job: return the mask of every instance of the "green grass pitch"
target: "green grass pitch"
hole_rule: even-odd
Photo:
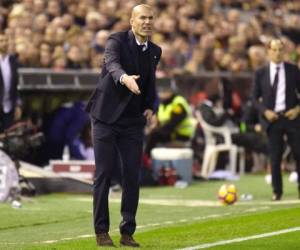
[[[138,227],[135,236],[136,240],[141,244],[141,249],[228,249],[232,250],[249,249],[258,250],[262,249],[295,250],[300,249],[300,202],[298,198],[297,187],[296,183],[289,183],[285,175],[284,182],[284,193],[283,200],[279,202],[271,202],[271,187],[265,183],[263,175],[246,175],[238,181],[232,182],[238,188],[238,197],[243,193],[251,193],[254,198],[250,201],[239,201],[231,206],[221,206],[217,199],[217,191],[221,185],[228,182],[224,181],[202,182],[196,182],[184,189],[168,187],[142,188],[137,218]],[[66,249],[97,249],[93,235],[92,218],[92,200],[91,195],[52,194],[24,200],[22,208],[18,209],[11,208],[9,204],[0,204],[0,250],[11,249],[15,250],[24,249]],[[120,219],[120,193],[113,193],[111,197],[110,207],[111,221],[111,234],[116,246],[120,249],[118,227]],[[285,229],[289,230],[285,234],[277,233]],[[275,235],[263,236],[266,234],[275,232]],[[241,241],[233,242],[237,239],[242,239]]]

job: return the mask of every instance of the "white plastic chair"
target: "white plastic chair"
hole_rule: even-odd
[[[229,169],[232,174],[237,174],[237,159],[239,153],[239,173],[244,175],[245,167],[245,157],[244,148],[238,146],[232,143],[231,134],[230,128],[225,126],[219,127],[213,126],[207,123],[203,118],[200,111],[195,112],[196,117],[202,128],[204,133],[205,139],[205,146],[201,172],[202,177],[208,178],[215,169],[219,152],[228,151],[229,153]],[[224,139],[224,143],[218,144],[216,140],[216,135],[221,135]]]

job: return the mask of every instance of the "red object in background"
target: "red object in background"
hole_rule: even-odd
[[[200,176],[201,170],[201,165],[198,159],[195,159],[193,162],[193,166],[192,170],[193,172],[193,176]]]
[[[151,159],[148,155],[144,153],[142,157],[142,163],[143,167],[150,170],[152,168],[152,164]]]
[[[62,161],[64,160],[51,160],[50,163],[51,168],[53,172],[58,173],[66,177],[71,177],[89,180],[93,180],[95,169],[95,165],[94,161],[78,160]]]
[[[165,170],[165,166],[163,166],[159,169],[158,176],[158,181],[159,185],[166,185],[166,181]]]
[[[171,167],[167,167],[165,171],[166,179],[166,184],[172,186],[176,183],[177,179],[177,173],[174,167],[170,166]]]
[[[199,91],[194,94],[195,95],[190,96],[189,101],[191,105],[195,106],[195,107],[200,105],[203,101],[207,100],[208,96],[206,92],[202,91]],[[232,94],[232,108],[236,114],[239,110],[240,110],[242,101],[241,100],[240,96],[237,91],[233,91]]]
[[[200,105],[203,101],[207,99],[207,93],[203,91],[199,91],[197,92],[189,98],[189,101],[191,105],[196,106]]]
[[[241,107],[241,99],[239,94],[235,91],[233,91],[232,94],[232,108],[236,114],[240,109]]]
[[[174,168],[171,163],[170,165],[166,166],[163,165],[159,170],[158,177],[158,181],[159,185],[164,185],[173,186],[176,182],[178,178],[178,176],[175,168]]]

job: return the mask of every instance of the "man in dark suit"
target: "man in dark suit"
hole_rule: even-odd
[[[289,63],[283,62],[284,44],[280,39],[272,39],[268,45],[268,52],[270,63],[266,66],[256,71],[255,75],[253,93],[253,100],[256,107],[260,112],[262,124],[267,133],[269,144],[269,151],[271,160],[273,195],[272,200],[280,200],[283,192],[282,185],[281,164],[284,142],[284,135],[287,136],[289,144],[295,157],[298,176],[298,189],[300,198],[300,125],[300,109],[299,104],[300,82],[300,74],[299,70],[296,66]]]
[[[15,56],[10,55],[7,53],[8,43],[8,37],[4,34],[0,34],[0,133],[11,126],[15,120],[19,119],[21,116],[20,100],[18,96],[18,92],[17,88],[18,82],[18,75],[17,71],[18,67],[17,61]]]
[[[132,237],[136,228],[135,218],[139,199],[139,172],[141,164],[143,141],[143,129],[146,122],[150,120],[155,109],[156,98],[155,77],[155,71],[161,55],[161,49],[149,40],[152,31],[154,18],[152,7],[143,4],[134,7],[130,21],[131,27],[130,31],[112,34],[108,39],[104,55],[104,63],[98,84],[88,103],[87,108],[92,118],[92,130],[94,146],[96,166],[94,185],[94,222],[97,244],[101,246],[112,246],[113,243],[108,233],[109,227],[108,195],[111,177],[118,165],[116,161],[120,160],[122,168],[122,197],[121,210],[122,220],[120,224],[121,245],[135,247],[140,246]]]

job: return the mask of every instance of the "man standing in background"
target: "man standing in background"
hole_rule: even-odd
[[[281,163],[284,144],[284,135],[287,136],[289,145],[290,145],[296,161],[296,167],[298,175],[298,193],[300,198],[300,125],[300,103],[299,99],[300,87],[300,72],[297,66],[283,61],[284,47],[282,40],[278,39],[272,39],[268,45],[268,52],[270,63],[264,67],[255,72],[253,95],[253,100],[256,107],[262,116],[262,124],[266,131],[268,138],[269,150],[271,161],[273,194],[272,201],[280,200],[283,193],[281,167]]]
[[[120,224],[121,239],[120,244],[124,246],[139,247],[138,243],[132,237],[136,228],[136,214],[139,196],[139,173],[141,165],[143,142],[143,129],[145,125],[151,118],[155,108],[156,93],[155,84],[155,71],[161,55],[161,49],[149,40],[153,28],[154,14],[152,7],[148,5],[143,4],[133,7],[130,23],[132,27],[130,31],[116,33],[111,35],[107,41],[104,54],[104,63],[98,84],[89,101],[86,109],[92,117],[92,133],[94,145],[96,168],[94,184],[94,223],[97,245],[102,246],[114,246],[109,234],[109,219],[108,196],[111,179],[118,165],[117,158],[121,163],[122,193],[121,210],[122,220]]]
[[[1,133],[12,125],[14,121],[20,119],[21,117],[20,98],[19,100],[17,87],[18,83],[18,66],[17,61],[15,56],[9,55],[7,51],[8,47],[8,37],[4,34],[0,34],[0,133]]]

